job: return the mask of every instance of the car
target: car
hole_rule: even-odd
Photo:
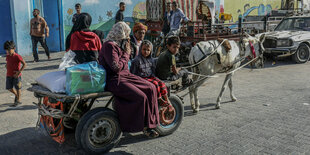
[[[266,38],[263,44],[265,49],[265,53],[273,56],[280,57],[291,56],[293,60],[297,63],[304,63],[308,61],[310,56],[310,16],[294,16],[288,17],[283,19],[276,27],[274,31],[265,33]]]

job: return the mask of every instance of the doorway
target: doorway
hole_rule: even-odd
[[[12,22],[11,9],[11,5],[10,0],[1,0],[0,7],[1,8],[0,11],[1,16],[0,17],[0,23],[4,23],[6,24],[1,24],[0,39],[0,43],[1,47],[3,47],[4,42],[8,40],[13,40],[13,26],[11,20]],[[0,54],[4,54],[6,53],[3,48],[1,48],[0,49]]]
[[[62,49],[61,36],[61,32],[60,19],[63,19],[59,16],[61,15],[60,12],[61,0],[33,0],[33,8],[37,8],[38,9],[42,12],[41,15],[46,21],[49,28],[49,37],[46,38],[46,39],[47,47],[48,45],[50,51],[59,51]]]

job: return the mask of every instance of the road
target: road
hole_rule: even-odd
[[[199,91],[199,98],[201,105],[201,110],[198,114],[193,115],[189,102],[188,96],[184,98],[185,116],[181,125],[177,131],[171,135],[154,139],[147,138],[141,133],[130,134],[126,133],[117,147],[111,150],[108,154],[139,154],[143,155],[150,154],[282,154],[310,154],[310,63],[302,64],[295,64],[290,61],[281,61],[272,66],[269,61],[264,69],[256,69],[244,68],[235,73],[233,80],[235,94],[238,99],[236,102],[230,102],[228,90],[225,92],[222,99],[223,103],[221,109],[215,110],[214,106],[224,78],[223,74],[218,78],[210,79]],[[40,129],[35,131],[35,126],[37,119],[37,108],[31,103],[36,101],[32,93],[25,90],[35,78],[49,71],[57,70],[57,67],[61,60],[62,53],[52,53],[53,61],[44,61],[45,55],[39,54],[43,61],[38,63],[30,62],[31,57],[25,57],[28,63],[28,67],[23,74],[23,78],[22,105],[16,108],[9,107],[14,98],[4,90],[5,79],[4,58],[0,58],[1,77],[0,104],[0,154],[85,154],[84,150],[77,149],[73,135],[67,135],[65,144],[60,145],[52,140]],[[96,106],[101,106],[99,102]]]

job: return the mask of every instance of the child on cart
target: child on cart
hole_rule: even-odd
[[[178,52],[180,47],[180,41],[179,37],[175,36],[172,36],[167,39],[167,49],[163,52],[160,55],[157,62],[156,70],[156,74],[161,80],[165,80],[174,81],[179,79],[182,78],[182,86],[185,87],[191,84],[193,80],[188,77],[189,74],[187,69],[176,68],[176,63],[175,56]]]
[[[141,44],[139,51],[139,53],[137,57],[133,59],[131,66],[131,73],[132,73],[143,78],[152,83],[156,86],[158,94],[159,101],[160,101],[162,106],[166,106],[171,107],[170,100],[169,102],[167,88],[164,82],[155,77],[155,70],[156,64],[155,59],[151,57],[152,49],[153,51],[153,46],[151,42],[147,40],[144,40]]]
[[[15,53],[15,45],[13,41],[6,41],[4,44],[4,49],[6,52],[7,53],[6,58],[7,63],[6,64],[7,71],[6,80],[6,89],[8,90],[15,95],[15,97],[14,104],[11,106],[13,107],[18,106],[16,105],[22,104],[20,100],[21,94],[21,73],[24,69],[26,66],[26,64],[22,57],[19,54]],[[21,65],[22,63],[22,67]]]

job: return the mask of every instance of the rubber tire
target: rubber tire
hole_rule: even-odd
[[[301,63],[305,63],[309,60],[310,56],[310,49],[308,45],[304,43],[301,43],[294,55],[292,57],[295,62],[299,64]],[[309,52],[306,54],[308,54],[308,58],[307,59],[301,60],[299,57],[299,53],[301,48],[303,48],[307,51],[305,52]]]
[[[82,148],[81,143],[81,135],[84,125],[89,118],[96,113],[100,112],[101,111],[110,111],[114,112],[113,111],[107,108],[103,107],[97,107],[99,108],[95,108],[89,111],[82,116],[77,125],[75,131],[75,138],[77,145],[78,148]]]
[[[179,97],[175,96],[176,95],[171,95],[169,98],[170,101],[173,106],[176,110],[176,115],[177,115],[174,121],[175,123],[171,127],[167,128],[166,128],[162,125],[161,124],[154,129],[159,133],[160,136],[164,136],[172,134],[175,130],[176,131],[182,122],[184,115],[184,108],[182,102]]]
[[[85,151],[91,154],[101,154],[107,152],[117,145],[119,142],[121,138],[122,134],[120,126],[117,115],[115,112],[107,108],[101,108],[98,110],[96,110],[100,108],[97,108],[93,110],[87,115],[84,115],[78,125],[80,136],[75,136],[80,139],[80,144]],[[102,118],[109,119],[115,126],[115,133],[113,137],[112,136],[111,141],[110,143],[106,145],[101,147],[97,147],[97,148],[90,143],[88,136],[88,129],[93,122]]]

